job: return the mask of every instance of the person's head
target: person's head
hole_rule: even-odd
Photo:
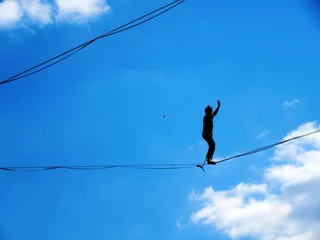
[[[212,114],[212,108],[209,104],[205,109],[205,113],[208,114]]]

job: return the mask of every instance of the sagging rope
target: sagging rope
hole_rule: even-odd
[[[205,161],[202,165],[200,164],[153,164],[131,165],[107,165],[85,166],[45,166],[25,167],[27,166],[21,167],[0,167],[0,170],[7,171],[45,171],[61,169],[74,170],[101,170],[117,168],[143,169],[148,170],[162,170],[181,169],[197,167],[201,168],[204,172]],[[320,129],[315,131],[304,134],[285,140],[275,143],[253,150],[240,154],[217,161],[216,164],[218,164],[233,159],[263,151],[270,148],[280,145],[293,140],[301,138],[320,132]]]

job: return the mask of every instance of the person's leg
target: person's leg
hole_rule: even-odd
[[[209,147],[206,155],[206,159],[209,165],[210,164],[215,164],[215,163],[212,159],[213,154],[215,150],[215,142],[213,140],[211,135],[203,134],[202,135],[203,139],[207,142],[208,146]]]
[[[209,147],[206,155],[206,160],[208,158],[209,154],[210,145],[209,142],[210,141],[208,135],[204,133],[202,133],[202,135],[203,139],[207,142],[208,146]]]
[[[215,152],[215,141],[211,138],[209,138],[207,142],[208,142],[209,147],[208,151],[207,158],[212,160],[214,152]]]

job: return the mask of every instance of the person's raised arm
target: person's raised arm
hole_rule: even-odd
[[[212,117],[215,117],[218,112],[220,108],[221,102],[218,100],[217,102],[218,106],[215,110],[212,115]]]

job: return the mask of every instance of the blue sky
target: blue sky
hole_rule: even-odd
[[[183,4],[162,16],[132,30],[100,40],[67,60],[45,71],[22,80],[0,86],[1,115],[0,120],[0,162],[3,166],[130,164],[199,163],[203,161],[208,146],[201,141],[202,119],[207,104],[215,106],[217,100],[221,100],[221,109],[215,120],[214,135],[217,147],[215,157],[222,158],[278,141],[302,124],[319,120],[318,104],[320,37],[320,26],[315,13],[302,1],[295,0],[243,1],[228,0],[203,2],[187,0]],[[274,150],[238,159],[207,168],[205,174],[199,169],[168,171],[152,171],[125,169],[97,171],[68,171],[62,170],[34,173],[0,172],[0,240],[30,239],[35,240],[50,239],[169,239],[230,239],[229,226],[223,227],[211,224],[198,224],[191,220],[191,215],[201,209],[201,204],[189,199],[192,191],[200,192],[210,186],[217,191],[225,191],[243,182],[256,184],[264,181],[260,172],[271,166]],[[37,7],[31,11],[25,1],[3,0],[0,4],[0,12],[13,12],[0,18],[0,45],[1,81],[13,75],[167,3],[167,1],[117,1],[81,0],[78,6],[70,6],[62,0],[56,2],[30,1]],[[256,239],[266,239],[260,236],[252,236]],[[243,234],[241,240],[249,236]]]

